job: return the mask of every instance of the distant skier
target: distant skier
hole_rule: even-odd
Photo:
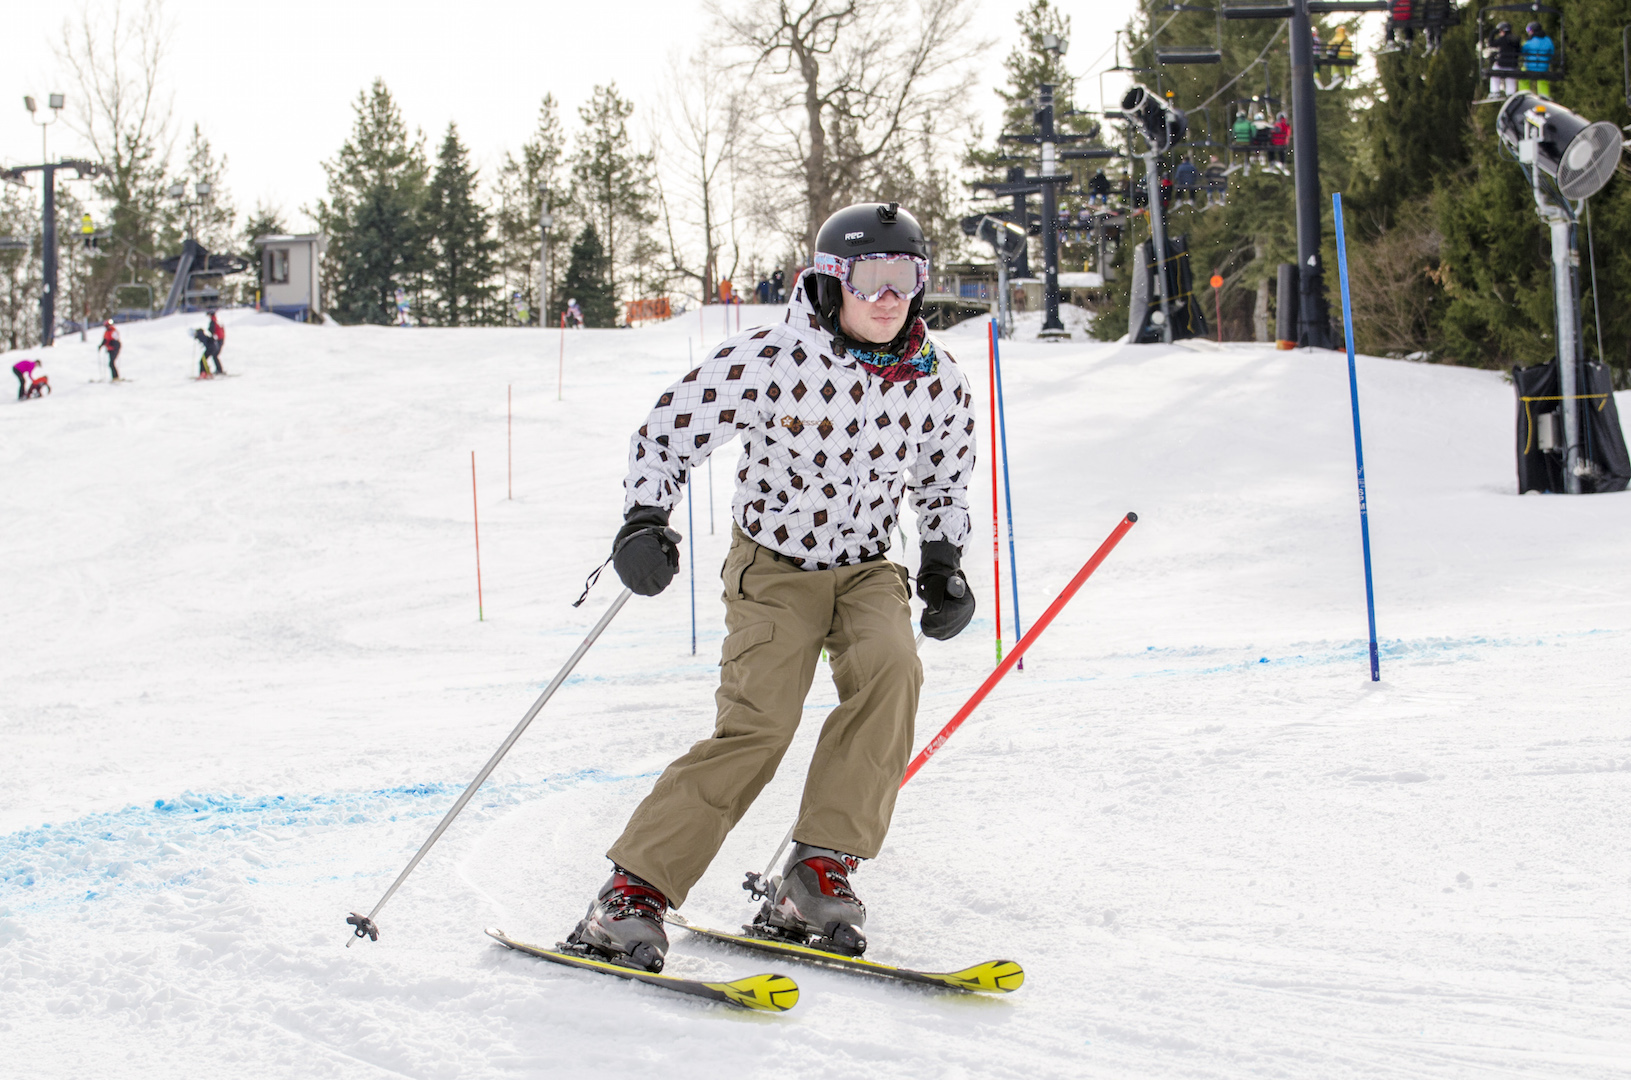
[[[1286,156],[1291,138],[1291,126],[1286,113],[1280,112],[1277,117],[1270,131],[1270,144],[1274,147],[1273,156],[1281,171],[1286,171]]]
[[[220,358],[224,346],[225,328],[220,322],[214,309],[210,309],[209,314],[208,333],[215,340],[215,345],[211,355],[215,374],[223,374]]]
[[[1549,78],[1555,53],[1555,45],[1539,22],[1530,22],[1526,28],[1527,39],[1520,48],[1520,68],[1524,75],[1517,83],[1520,90],[1533,91],[1546,98],[1551,98],[1551,86]]]
[[[785,285],[785,274],[781,268],[777,268],[771,275],[771,283],[775,303],[781,304],[786,302]]]
[[[1510,22],[1499,22],[1487,46],[1491,63],[1489,87],[1491,98],[1504,98],[1516,93],[1518,89],[1518,72],[1520,68],[1520,57],[1521,43]]]
[[[1227,186],[1227,168],[1216,155],[1210,155],[1208,165],[1204,172],[1206,183],[1207,207],[1214,205],[1221,206],[1226,202]]]
[[[1412,24],[1413,8],[1412,0],[1392,0],[1389,10],[1389,18],[1386,25],[1385,40],[1390,51],[1408,50],[1414,43],[1415,29]],[[1396,33],[1400,29],[1405,43],[1401,46],[1396,44]]]
[[[113,321],[109,318],[104,325],[104,333],[98,349],[107,351],[111,382],[122,381],[117,368],[117,359],[122,347],[118,331]]]
[[[1195,200],[1195,193],[1199,185],[1199,171],[1190,157],[1186,156],[1179,164],[1174,173],[1174,178],[1178,198],[1193,207]]]
[[[1095,171],[1088,184],[1089,202],[1100,206],[1107,205],[1111,187],[1110,182],[1101,168]]]
[[[18,401],[31,397],[39,397],[42,393],[50,391],[48,378],[36,373],[44,366],[41,361],[25,359],[12,365],[12,369],[19,382]]]
[[[856,956],[864,949],[865,909],[850,886],[849,874],[880,851],[911,751],[922,671],[913,639],[907,570],[886,559],[903,494],[917,510],[922,547],[916,594],[924,600],[921,629],[935,639],[952,638],[969,624],[976,604],[958,564],[970,531],[967,488],[974,466],[974,412],[965,376],[919,317],[928,276],[927,243],[915,218],[893,203],[851,205],[829,216],[817,234],[813,268],[800,274],[784,321],[737,334],[665,392],[633,438],[625,487],[626,523],[616,536],[611,560],[624,584],[640,595],[659,594],[676,576],[680,536],[667,526],[690,471],[739,437],[746,450],[732,507],[733,541],[723,567],[726,626],[715,731],[666,768],[608,853],[614,871],[567,942],[570,947],[652,970],[660,969],[668,946],[662,918],[683,903],[729,833],[774,773],[797,728],[822,651],[828,650],[839,702],[822,727],[806,779],[792,852],[752,932]]]
[[[193,336],[202,348],[199,364],[198,379],[210,379],[216,374],[225,374],[221,370],[219,361],[214,358],[219,343],[207,330],[194,328]],[[215,359],[215,370],[212,374],[210,364]]]
[[[763,305],[770,303],[771,295],[771,286],[767,277],[761,274],[761,278],[755,289],[755,293],[759,304]]]
[[[585,319],[582,311],[575,299],[568,299],[566,310],[567,321],[569,326],[576,329],[582,329],[585,325]]]

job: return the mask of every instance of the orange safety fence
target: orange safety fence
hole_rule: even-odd
[[[666,297],[655,299],[635,300],[627,303],[625,322],[631,324],[640,321],[671,318],[672,314],[670,302]]]

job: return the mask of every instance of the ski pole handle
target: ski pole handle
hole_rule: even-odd
[[[631,590],[625,588],[529,709],[526,714],[463,792],[367,916],[353,912],[346,921],[354,927],[353,938],[346,940],[348,948],[356,938],[378,939],[378,929],[374,922],[375,917],[459,814],[552,696],[632,595]]]
[[[947,724],[911,762],[901,783],[903,788],[932,756],[937,753],[1002,678],[1018,663],[1024,654],[1138,520],[1136,513],[1129,512],[1048,607],[1029,632],[1020,639],[1011,652],[987,678]]]

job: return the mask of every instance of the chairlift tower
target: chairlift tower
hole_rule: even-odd
[[[102,174],[102,166],[89,160],[64,160],[0,170],[0,180],[21,185],[26,183],[23,178],[26,173],[39,171],[42,175],[42,273],[43,283],[41,299],[41,345],[48,348],[54,344],[55,305],[58,282],[58,267],[55,210],[55,184],[57,171],[63,169],[73,170],[77,179],[92,179]]]
[[[1225,19],[1289,19],[1290,26],[1293,174],[1296,186],[1296,221],[1299,281],[1297,301],[1298,346],[1332,348],[1332,336],[1320,257],[1323,202],[1318,169],[1315,64],[1312,39],[1312,14],[1388,11],[1387,0],[1294,0],[1286,5],[1255,3],[1225,5],[1223,12]]]

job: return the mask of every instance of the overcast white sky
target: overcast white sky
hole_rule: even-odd
[[[542,95],[552,92],[561,103],[569,132],[578,127],[576,110],[595,84],[613,80],[637,104],[637,120],[657,103],[666,59],[704,42],[712,27],[698,0],[645,0],[367,4],[346,0],[282,0],[275,4],[221,3],[217,0],[167,0],[165,10],[174,30],[167,74],[177,141],[175,164],[180,166],[184,135],[194,122],[229,160],[226,183],[241,213],[262,199],[282,208],[294,228],[309,224],[299,210],[323,195],[325,179],[320,163],[335,154],[354,122],[351,103],[376,75],[385,78],[410,125],[424,130],[432,148],[449,121],[456,121],[484,177],[490,179],[505,151],[516,147],[530,134]],[[7,45],[0,87],[0,163],[37,163],[41,136],[23,107],[25,93],[43,101],[53,91],[75,94],[75,86],[52,52],[65,18],[78,10],[79,0],[59,4],[6,0],[0,7]],[[1069,57],[1080,74],[1110,43],[1132,8],[1132,0],[1063,0],[1061,7],[1074,23]],[[982,0],[975,20],[979,34],[993,40],[975,103],[987,112],[987,135],[996,134],[996,100],[988,91],[1001,80],[1000,60],[1017,42],[1014,1]],[[86,151],[64,120],[49,131],[51,156]],[[112,0],[88,0],[92,15],[105,18],[113,9]],[[1098,79],[1083,84],[1095,99]],[[124,0],[127,17],[140,0]]]

